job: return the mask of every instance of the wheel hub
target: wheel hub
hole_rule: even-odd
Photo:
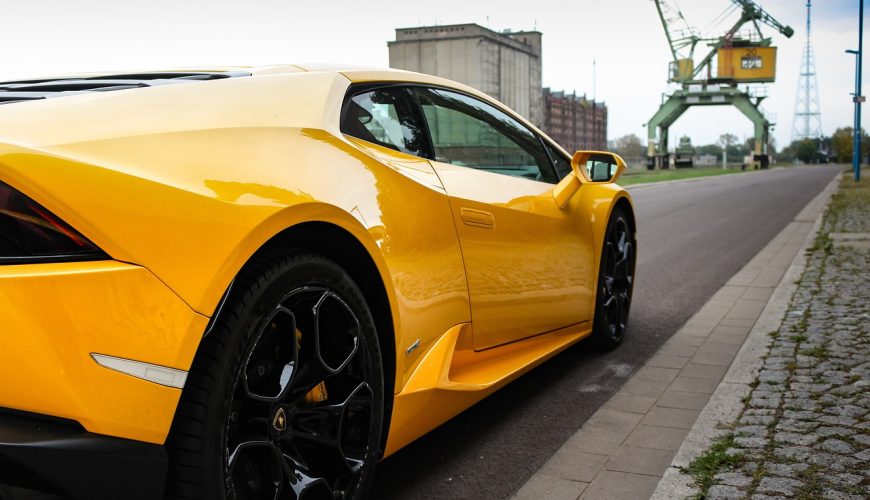
[[[283,408],[279,408],[275,415],[273,419],[273,426],[276,431],[280,432],[284,432],[287,428],[287,420],[285,412]]]
[[[307,500],[322,498],[343,498],[355,488],[367,456],[373,415],[372,369],[368,356],[359,354],[364,348],[360,324],[355,314],[339,296],[324,288],[303,287],[287,295],[268,313],[255,334],[246,362],[240,371],[226,425],[226,471],[234,497],[240,499],[266,499],[291,498]]]

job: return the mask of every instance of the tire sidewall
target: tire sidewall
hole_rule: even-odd
[[[593,327],[592,338],[595,344],[599,349],[606,350],[614,349],[622,343],[628,331],[628,320],[626,320],[625,328],[622,334],[618,339],[614,339],[610,333],[608,324],[605,319],[604,300],[601,292],[604,281],[605,248],[612,232],[618,221],[622,221],[625,225],[630,236],[630,242],[634,253],[631,265],[631,273],[633,278],[628,290],[629,299],[628,303],[629,313],[626,317],[628,318],[630,314],[631,301],[633,297],[634,278],[636,266],[636,235],[625,212],[622,208],[616,207],[611,214],[601,243],[598,273],[596,283],[595,316],[593,320]]]
[[[212,384],[210,393],[204,402],[209,413],[202,431],[202,454],[203,486],[201,499],[229,499],[230,480],[226,470],[227,423],[232,402],[245,362],[257,339],[256,335],[268,313],[292,291],[307,286],[323,287],[336,293],[351,309],[358,318],[362,332],[361,352],[368,356],[371,368],[374,417],[364,466],[352,498],[364,498],[372,483],[374,468],[379,454],[384,415],[383,371],[380,350],[372,316],[359,288],[342,268],[325,258],[307,255],[281,259],[266,268],[247,273],[247,279],[242,279],[229,299],[230,311],[219,318],[215,328],[203,343],[220,343],[226,358],[218,361],[217,373],[208,374]],[[199,353],[193,365],[198,365]]]

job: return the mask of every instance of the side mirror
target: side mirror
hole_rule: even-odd
[[[573,195],[577,192],[583,183],[597,183],[601,184],[615,182],[627,167],[624,161],[619,155],[613,153],[597,151],[577,151],[574,155],[571,163],[574,175],[568,175],[557,184],[553,192],[556,203],[560,209],[564,209]]]
[[[611,183],[616,181],[622,174],[626,168],[624,160],[618,155],[614,153],[598,151],[577,151],[574,155],[572,161],[572,167],[576,176],[585,182],[596,183]]]

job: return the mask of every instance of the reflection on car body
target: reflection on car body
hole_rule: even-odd
[[[290,66],[94,75],[0,83],[0,305],[0,378],[0,437],[0,482],[31,480],[74,498],[362,498],[370,485],[376,463],[555,354],[587,336],[600,348],[616,348],[625,335],[634,281],[635,221],[630,196],[614,182],[626,166],[616,154],[582,151],[570,156],[522,117],[478,91],[444,79],[401,71]],[[92,466],[94,453],[110,458]]]

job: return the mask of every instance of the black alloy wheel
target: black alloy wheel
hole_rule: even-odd
[[[626,215],[621,208],[615,208],[609,221],[603,244],[600,264],[592,339],[599,348],[609,350],[618,346],[624,339],[629,317],[634,281],[636,239]]]
[[[383,421],[383,379],[380,354],[374,323],[358,288],[339,266],[320,257],[307,254],[279,260],[254,273],[247,290],[234,291],[235,302],[222,329],[213,331],[202,345],[193,366],[204,370],[192,370],[167,444],[171,461],[169,498],[223,498],[241,500],[305,500],[366,498],[380,450]],[[188,487],[193,466],[204,469],[203,477],[193,477],[203,488]],[[221,357],[233,359],[233,363],[219,363]]]

